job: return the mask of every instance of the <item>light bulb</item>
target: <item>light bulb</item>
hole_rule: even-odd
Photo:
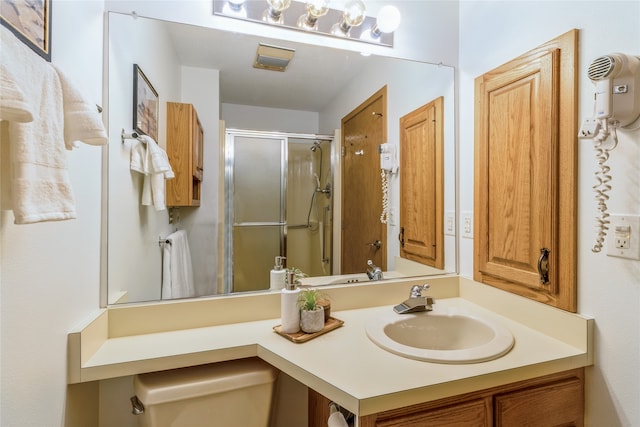
[[[344,8],[343,15],[343,19],[346,24],[350,27],[359,26],[364,21],[366,10],[365,4],[360,0],[353,0],[346,3]]]
[[[329,10],[328,3],[329,5],[329,0],[308,0],[306,8],[306,13],[300,16],[297,22],[298,28],[303,28],[309,30],[317,30],[317,22],[319,18],[327,14]]]
[[[330,0],[307,0],[307,13],[311,16],[316,18],[316,19],[325,15],[328,13],[329,9],[328,5]]]
[[[376,25],[379,31],[385,33],[391,33],[398,29],[401,21],[401,15],[398,9],[394,6],[390,5],[386,5],[380,9],[378,15],[377,13]]]
[[[266,0],[269,5],[270,9],[276,12],[281,12],[288,8],[291,4],[291,0]]]
[[[244,6],[245,0],[228,0],[224,5],[222,11],[223,14],[237,17],[242,18],[247,18],[247,12]]]
[[[228,0],[228,3],[231,9],[235,11],[239,11],[243,6],[243,5],[245,2],[245,0]]]
[[[282,12],[288,8],[291,4],[291,0],[266,0],[269,5],[268,10],[264,13],[263,19],[268,22],[277,23],[281,24],[283,21]]]
[[[366,8],[364,4],[361,0],[353,0],[346,3],[343,10],[341,21],[333,26],[331,30],[332,35],[348,37],[351,27],[358,26],[364,21],[365,17]]]

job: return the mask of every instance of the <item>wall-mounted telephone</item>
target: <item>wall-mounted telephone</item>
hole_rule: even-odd
[[[600,216],[597,219],[598,234],[592,252],[601,252],[609,225],[607,207],[608,193],[611,189],[610,167],[606,165],[610,151],[616,147],[618,142],[617,133],[618,128],[633,130],[640,128],[640,109],[640,56],[635,56],[618,53],[613,53],[596,59],[589,65],[588,76],[595,86],[594,103],[594,116],[584,120],[577,137],[593,139],[596,156],[599,168],[595,174],[597,183],[593,186]],[[612,135],[612,142],[607,141]]]
[[[380,219],[381,223],[386,224],[389,220],[388,180],[391,173],[396,173],[398,166],[396,156],[396,146],[386,143],[379,146],[381,172],[382,188],[382,211]]]

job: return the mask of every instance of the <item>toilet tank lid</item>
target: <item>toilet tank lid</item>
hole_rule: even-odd
[[[237,389],[250,387],[274,382],[277,376],[277,369],[257,358],[251,358],[185,368],[136,375],[134,379],[134,387],[137,397],[145,406],[154,405],[231,391]]]

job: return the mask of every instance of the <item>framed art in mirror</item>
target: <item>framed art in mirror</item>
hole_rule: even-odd
[[[138,65],[134,63],[133,98],[133,126],[136,131],[147,135],[157,141],[158,133],[159,99],[158,94],[146,76]]]
[[[23,42],[39,55],[49,62],[51,61],[51,6],[52,0],[2,0],[0,3],[0,22],[11,31]]]

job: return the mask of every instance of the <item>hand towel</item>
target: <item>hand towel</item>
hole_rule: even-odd
[[[133,142],[131,146],[130,157],[130,169],[136,172],[143,174],[149,173],[149,168],[147,165],[147,155],[146,144],[138,139],[133,139]]]
[[[163,300],[167,299],[195,297],[195,289],[193,279],[193,272],[187,234],[185,230],[179,230],[167,236],[166,240],[170,243],[164,244],[163,255],[163,268],[161,297]]]
[[[174,177],[174,173],[169,163],[167,153],[156,143],[155,139],[143,134],[140,138],[146,149],[145,156],[142,161],[142,168],[145,174],[143,185],[142,200],[142,205],[149,206],[153,205],[157,211],[166,210],[165,193],[165,180],[170,179]]]
[[[97,110],[97,106],[86,101],[69,79],[58,67],[53,66],[61,83],[63,99],[64,117],[64,137],[66,149],[72,150],[76,141],[80,141],[90,145],[103,145],[107,144],[108,139],[100,113]]]
[[[93,145],[106,144],[107,140],[105,129],[94,107],[92,111],[67,79],[62,83],[57,71],[20,41],[6,28],[0,26],[0,81],[2,92],[0,99],[0,119],[8,121],[10,200],[10,207],[14,213],[14,223],[19,224],[72,219],[77,217],[74,198],[68,174],[65,148],[72,148],[65,143],[66,129],[70,140],[81,140]],[[3,193],[3,207],[7,207],[6,197]]]
[[[30,122],[10,121],[8,126],[10,159],[11,207],[14,212],[14,220],[16,224],[25,224],[43,221],[63,220],[76,218],[75,201],[68,174],[63,133],[63,116],[62,89],[57,75],[51,66],[21,42],[6,28],[0,26],[0,37],[2,53],[0,59],[6,72],[3,77],[12,79],[18,94],[22,93],[24,101],[28,105],[34,119]]]
[[[5,120],[11,122],[29,122],[33,121],[33,115],[31,109],[32,108],[23,92],[16,83],[17,79],[12,74],[4,60],[0,64],[0,120]]]

